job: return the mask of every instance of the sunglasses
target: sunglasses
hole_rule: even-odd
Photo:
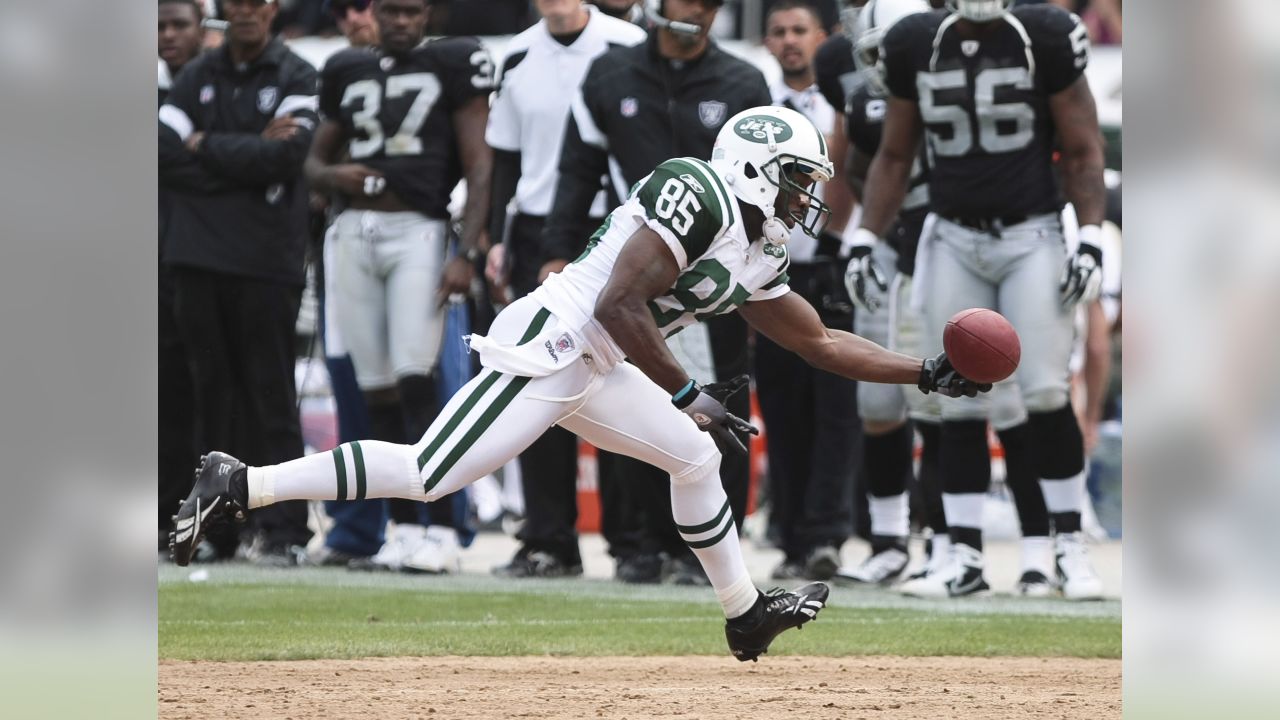
[[[371,5],[373,0],[327,0],[329,12],[336,20],[345,20],[349,8],[359,12],[363,12]]]

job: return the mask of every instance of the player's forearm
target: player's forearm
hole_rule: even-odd
[[[595,317],[623,351],[629,360],[647,376],[666,391],[673,395],[686,385],[689,379],[688,373],[681,367],[669,350],[646,305],[634,302],[610,302],[606,295],[602,295],[595,309]]]
[[[863,189],[863,213],[860,226],[867,229],[882,238],[889,229],[905,198],[907,184],[913,159],[908,156],[902,156],[882,150],[875,157],[870,166]]]
[[[836,330],[828,330],[828,340],[805,352],[805,360],[815,367],[841,376],[860,381],[895,384],[916,384],[919,380],[922,363],[921,359],[890,351],[869,340],[847,332]]]
[[[482,158],[477,158],[467,173],[467,197],[463,212],[463,225],[461,241],[463,251],[473,248],[487,250],[486,244],[481,239],[486,235],[490,202],[490,182],[492,174],[492,155],[485,154]]]
[[[338,194],[339,191],[334,181],[334,175],[331,164],[324,161],[313,153],[308,155],[304,161],[303,173],[310,189],[314,192],[325,194]]]
[[[1100,225],[1105,217],[1106,193],[1103,172],[1105,164],[1100,139],[1097,143],[1064,153],[1061,162],[1061,172],[1065,196],[1074,206],[1080,225]]]

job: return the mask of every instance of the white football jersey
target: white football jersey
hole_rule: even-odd
[[[668,337],[698,320],[729,313],[746,302],[773,299],[788,292],[786,271],[790,260],[784,247],[769,244],[746,230],[735,198],[728,192],[726,184],[707,162],[689,157],[667,160],[633,187],[625,203],[614,210],[591,238],[585,252],[561,273],[551,275],[531,296],[571,327],[582,328],[591,320],[598,297],[608,281],[623,245],[639,228],[647,226],[661,236],[678,263],[680,273],[672,290],[648,303],[659,330]]]

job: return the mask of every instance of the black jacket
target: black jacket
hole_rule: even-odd
[[[273,39],[261,56],[243,68],[234,68],[227,48],[204,53],[181,70],[159,115],[159,185],[168,192],[169,214],[163,241],[165,263],[291,284],[301,284],[308,224],[308,196],[301,169],[317,122],[316,72],[305,60],[287,49],[279,39]],[[260,134],[273,118],[286,113],[301,121],[303,127],[289,140],[264,140]],[[197,153],[184,148],[184,140],[195,130],[207,134]]]
[[[674,157],[691,156],[709,160],[717,133],[726,120],[746,108],[771,104],[771,96],[762,73],[752,65],[721,50],[713,42],[703,56],[676,69],[657,53],[655,32],[647,42],[631,47],[614,47],[595,60],[587,72],[566,127],[555,198],[543,237],[544,257],[570,259],[579,255],[589,238],[581,235],[582,219],[587,217],[593,198],[600,188],[602,176],[607,176],[611,209],[627,196],[630,187],[650,173],[659,163]]]

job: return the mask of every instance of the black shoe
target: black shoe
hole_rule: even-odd
[[[656,584],[661,581],[663,565],[662,558],[656,554],[640,553],[617,559],[615,577],[620,581],[631,584]]]
[[[532,578],[577,577],[583,575],[583,568],[580,561],[575,563],[548,552],[521,548],[508,564],[492,568],[492,572],[495,576],[513,578]]]
[[[710,582],[701,564],[695,556],[680,556],[671,558],[667,564],[665,577],[671,584],[687,586],[710,586]]]
[[[173,519],[175,530],[170,536],[170,548],[173,561],[180,566],[187,566],[206,531],[214,523],[230,519],[240,523],[244,521],[247,508],[246,466],[232,456],[219,452],[212,452],[202,457],[195,474],[195,482],[193,488]]]
[[[753,608],[741,617],[731,619],[726,622],[726,637],[732,654],[740,661],[757,661],[759,654],[766,653],[770,644],[779,634],[791,628],[800,628],[804,623],[816,618],[817,613],[824,607],[829,594],[829,588],[825,583],[814,582],[789,592],[776,588],[760,596]]]
[[[358,559],[369,557],[365,555],[357,555],[323,545],[317,551],[306,553],[306,564],[313,566],[328,567],[349,567],[352,562]]]

